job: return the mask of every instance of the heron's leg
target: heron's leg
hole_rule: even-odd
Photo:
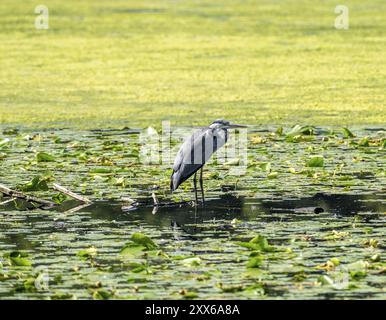
[[[196,206],[198,202],[197,187],[197,173],[195,173],[194,176],[193,180],[194,184],[195,200],[195,204]]]
[[[202,196],[202,201],[204,207],[205,205],[205,198],[204,194],[203,181],[203,167],[202,165],[200,172],[200,185]]]

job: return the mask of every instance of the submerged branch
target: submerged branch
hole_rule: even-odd
[[[93,204],[90,202],[88,203],[84,203],[80,205],[70,209],[64,212],[65,214],[72,213],[79,211]]]
[[[11,198],[2,202],[0,202],[0,206],[2,206],[14,201],[15,200],[17,199],[15,198]]]
[[[53,186],[54,189],[75,199],[85,203],[91,203],[92,201],[85,197],[77,194],[71,191],[64,187],[54,183]]]
[[[125,212],[131,211],[143,208],[153,208],[153,215],[157,212],[159,208],[165,207],[169,207],[171,208],[175,207],[190,206],[192,205],[192,201],[188,201],[172,202],[173,201],[167,202],[159,202],[157,198],[157,204],[155,204],[154,198],[153,200],[153,204],[136,202],[126,206],[125,205],[121,207],[122,211]]]
[[[152,196],[154,204],[154,206],[158,206],[159,205],[159,201],[155,193],[153,191]]]
[[[10,197],[24,200],[30,202],[34,202],[45,206],[52,207],[57,205],[53,202],[24,194],[24,193],[14,190],[11,189],[4,185],[0,184],[0,192]]]

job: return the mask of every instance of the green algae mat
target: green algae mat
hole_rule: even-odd
[[[237,157],[225,163],[212,162],[205,167],[204,176],[207,201],[205,206],[192,207],[192,183],[188,181],[172,195],[169,191],[170,166],[158,163],[144,164],[141,158],[144,134],[155,133],[155,129],[129,129],[89,130],[55,129],[43,130],[4,126],[0,129],[0,183],[23,193],[53,202],[56,206],[46,207],[7,197],[0,198],[0,299],[7,299],[301,299],[384,299],[386,279],[385,246],[386,218],[386,130],[381,127],[330,128],[326,127],[249,127],[247,138],[247,166],[237,176],[234,171],[240,161]],[[54,182],[92,201],[88,204],[83,204],[54,189]],[[181,140],[173,138],[171,144],[173,153]],[[158,198],[160,206],[154,207],[154,197]]]
[[[257,123],[291,125],[302,123],[333,125],[386,124],[385,110],[386,20],[386,2],[382,0],[346,0],[344,4],[349,9],[349,30],[335,29],[337,0],[318,1],[228,0],[215,1],[205,0],[164,1],[148,0],[82,0],[43,0],[49,12],[49,29],[39,30],[35,29],[35,8],[39,4],[32,0],[2,0],[0,4],[0,88],[0,123],[22,123],[43,127],[72,126],[94,128],[116,124],[146,127],[167,118],[179,125],[203,125],[221,117],[240,123]]]

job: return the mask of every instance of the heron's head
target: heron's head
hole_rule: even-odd
[[[215,120],[209,127],[209,128],[214,129],[224,129],[241,128],[245,128],[247,127],[243,125],[233,124],[232,124],[228,121],[221,119],[217,119],[219,120]]]

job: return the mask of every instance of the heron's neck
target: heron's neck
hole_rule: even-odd
[[[226,143],[228,139],[228,133],[227,129],[222,129],[224,133],[225,141]]]
[[[213,130],[214,135],[219,136],[219,138],[220,138],[226,143],[228,139],[228,133],[227,129],[223,128],[217,128]]]

